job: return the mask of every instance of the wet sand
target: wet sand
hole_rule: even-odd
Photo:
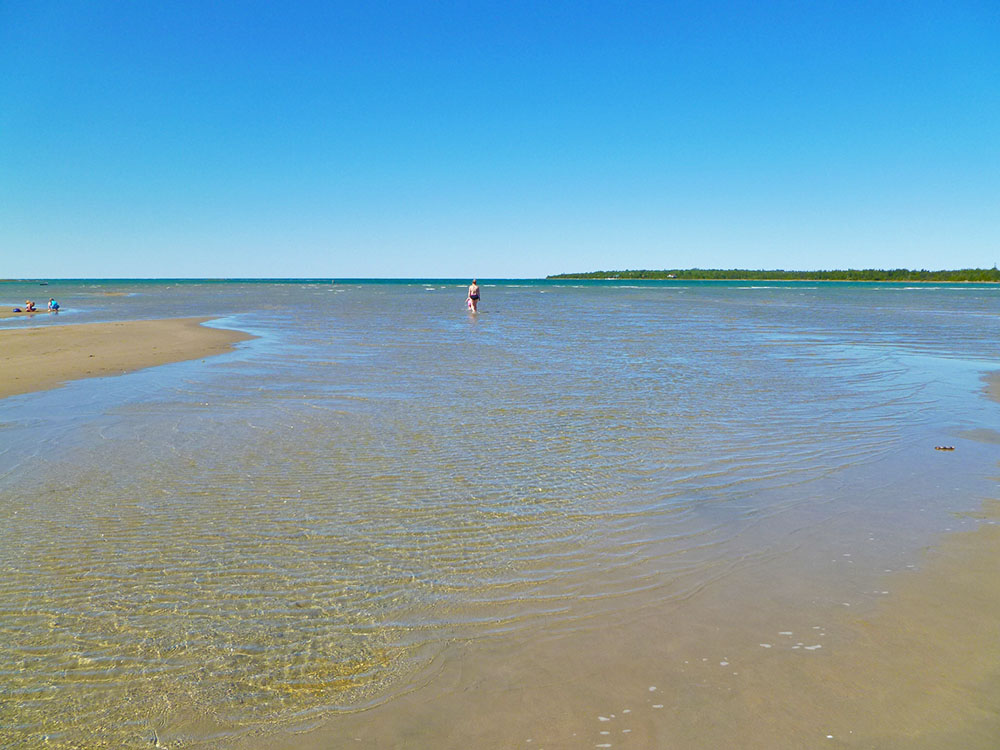
[[[9,318],[33,317],[37,315],[46,315],[57,311],[53,311],[43,308],[28,312],[15,312],[11,309],[0,310],[0,319]]]
[[[435,747],[616,748],[668,747],[677,750],[723,747],[768,750],[845,747],[920,750],[957,747],[973,750],[995,749],[1000,727],[1000,499],[986,499],[980,511],[964,515],[936,546],[916,553],[876,576],[854,572],[849,553],[830,561],[830,538],[855,538],[844,545],[863,563],[865,542],[875,556],[882,540],[855,533],[860,519],[848,516],[803,532],[795,542],[806,554],[808,569],[822,562],[843,566],[833,579],[817,582],[784,565],[755,565],[693,593],[648,607],[637,601],[621,600],[618,613],[601,612],[569,631],[548,631],[543,624],[513,634],[446,645],[408,692],[268,738],[247,736],[235,746],[242,749],[296,750]],[[963,436],[986,446],[997,443],[991,431],[971,431]],[[987,378],[992,398],[1000,398],[1000,373]],[[939,463],[938,474],[947,474],[949,463]]]
[[[71,380],[122,374],[158,365],[210,356],[228,351],[235,343],[254,337],[243,332],[210,328],[202,325],[209,317],[49,326],[0,331],[3,367],[0,371],[0,398],[53,388]]]
[[[842,747],[920,750],[959,747],[969,750],[992,750],[1000,733],[1000,644],[996,636],[1000,613],[1000,578],[997,574],[1000,526],[986,523],[974,531],[956,533],[919,559],[918,570],[901,570],[885,576],[886,598],[861,612],[830,602],[823,606],[789,607],[782,594],[755,588],[753,599],[737,585],[727,585],[687,603],[645,613],[630,622],[590,626],[565,634],[535,633],[449,646],[416,689],[377,706],[271,739],[247,738],[237,747],[300,750],[339,748],[490,747],[560,748],[668,748],[684,750],[718,747],[769,750]],[[986,506],[982,515],[994,523],[1000,520],[1000,504]]]
[[[995,401],[1000,402],[1000,372],[994,372],[986,375],[983,379],[985,383],[985,392],[988,398]]]

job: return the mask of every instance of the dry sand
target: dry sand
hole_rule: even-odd
[[[230,350],[234,343],[254,337],[242,332],[205,327],[201,324],[210,319],[205,317],[30,327],[26,329],[0,331],[0,398],[56,387],[69,380],[115,375],[172,362],[201,358]]]

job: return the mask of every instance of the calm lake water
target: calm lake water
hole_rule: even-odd
[[[988,491],[991,466],[961,434],[965,429],[1000,429],[1000,407],[979,395],[981,375],[1000,363],[1000,288],[983,286],[784,283],[484,283],[481,315],[465,312],[465,282],[332,283],[105,282],[0,283],[0,306],[56,296],[65,310],[57,317],[0,321],[1,328],[198,315],[260,336],[227,354],[0,400],[0,735],[8,747],[147,747],[183,717],[185,745],[217,744],[247,731],[286,727],[391,698],[407,689],[445,643],[535,628],[569,628],[601,611],[623,616],[618,602],[681,596],[711,584],[723,570],[794,552],[788,535],[863,505],[895,532],[885,556],[932,540],[953,513],[975,509]],[[926,467],[939,443],[962,447],[949,459],[968,461],[927,513],[911,513],[913,498],[927,499]]]

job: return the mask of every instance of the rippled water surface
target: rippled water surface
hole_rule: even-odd
[[[622,595],[675,596],[711,581],[721,567],[768,553],[768,526],[792,508],[838,506],[837,483],[947,425],[982,426],[978,377],[1000,358],[1000,290],[972,285],[936,286],[698,283],[629,285],[484,284],[481,315],[464,312],[464,284],[438,282],[385,284],[326,283],[62,282],[47,287],[65,308],[58,318],[0,321],[5,328],[187,315],[220,315],[216,323],[259,335],[232,353],[0,401],[0,733],[20,747],[145,747],[182,715],[192,742],[296,723],[401,691],[442,643],[546,623],[550,628],[572,627],[580,599],[608,609]],[[910,491],[903,476],[874,500],[892,510]],[[23,300],[39,288],[0,283],[0,302]],[[955,508],[971,507],[974,499],[958,495]],[[753,524],[753,546],[739,535]]]

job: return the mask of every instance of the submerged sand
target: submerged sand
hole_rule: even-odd
[[[581,747],[626,748],[797,750],[804,748],[881,748],[885,750],[993,749],[1000,732],[1000,645],[996,636],[1000,615],[1000,578],[997,574],[1000,507],[987,503],[978,530],[956,533],[921,559],[918,571],[895,571],[883,580],[886,595],[880,604],[859,613],[839,604],[791,610],[765,595],[754,603],[730,586],[685,605],[646,612],[633,620],[549,635],[543,631],[451,646],[426,676],[426,684],[375,707],[331,719],[327,725],[302,727],[297,733],[236,743],[241,750],[329,750],[333,748],[518,747],[568,750]]]
[[[201,325],[211,318],[203,317],[50,326],[0,331],[0,348],[3,366],[0,370],[0,398],[57,387],[70,380],[116,375],[168,363],[200,358],[229,351],[235,343],[254,337],[243,332],[211,328]]]
[[[954,747],[988,750],[1000,735],[1000,552],[1000,504],[988,500],[967,531],[953,533],[905,566],[896,566],[866,592],[867,605],[819,591],[814,598],[797,591],[794,571],[786,571],[787,581],[760,582],[782,572],[761,564],[734,578],[656,606],[622,601],[623,618],[596,611],[592,622],[552,632],[540,626],[445,647],[410,690],[379,703],[269,736],[251,734],[231,744],[241,750],[330,750],[334,748],[491,747],[564,748],[671,748],[681,750],[722,747],[786,750],[816,747],[931,749]],[[200,318],[44,327],[0,332],[0,396],[54,387],[69,379],[109,375],[222,352],[249,335],[203,327]],[[829,529],[819,528],[797,540],[802,547],[820,546]],[[967,438],[994,445],[995,432],[968,430]],[[989,396],[1000,401],[1000,373],[987,378]],[[925,446],[929,459],[949,460]]]
[[[862,590],[847,595],[837,587],[808,592],[808,578],[763,563],[684,598],[646,607],[622,601],[623,618],[601,614],[571,630],[548,632],[544,626],[446,646],[422,676],[406,691],[383,702],[267,738],[249,737],[233,745],[241,750],[313,750],[422,747],[631,748],[797,750],[801,748],[965,749],[993,750],[1000,731],[1000,500],[986,499],[980,512],[963,514],[940,543],[900,562],[875,580],[852,576],[847,560],[865,556],[856,543],[842,559],[844,588],[863,582]],[[848,517],[797,535],[801,549],[821,548],[858,520]],[[979,429],[961,436],[984,444],[996,444],[995,433]],[[1000,401],[1000,373],[986,377],[990,396]],[[932,454],[942,475],[947,474],[952,454]]]

